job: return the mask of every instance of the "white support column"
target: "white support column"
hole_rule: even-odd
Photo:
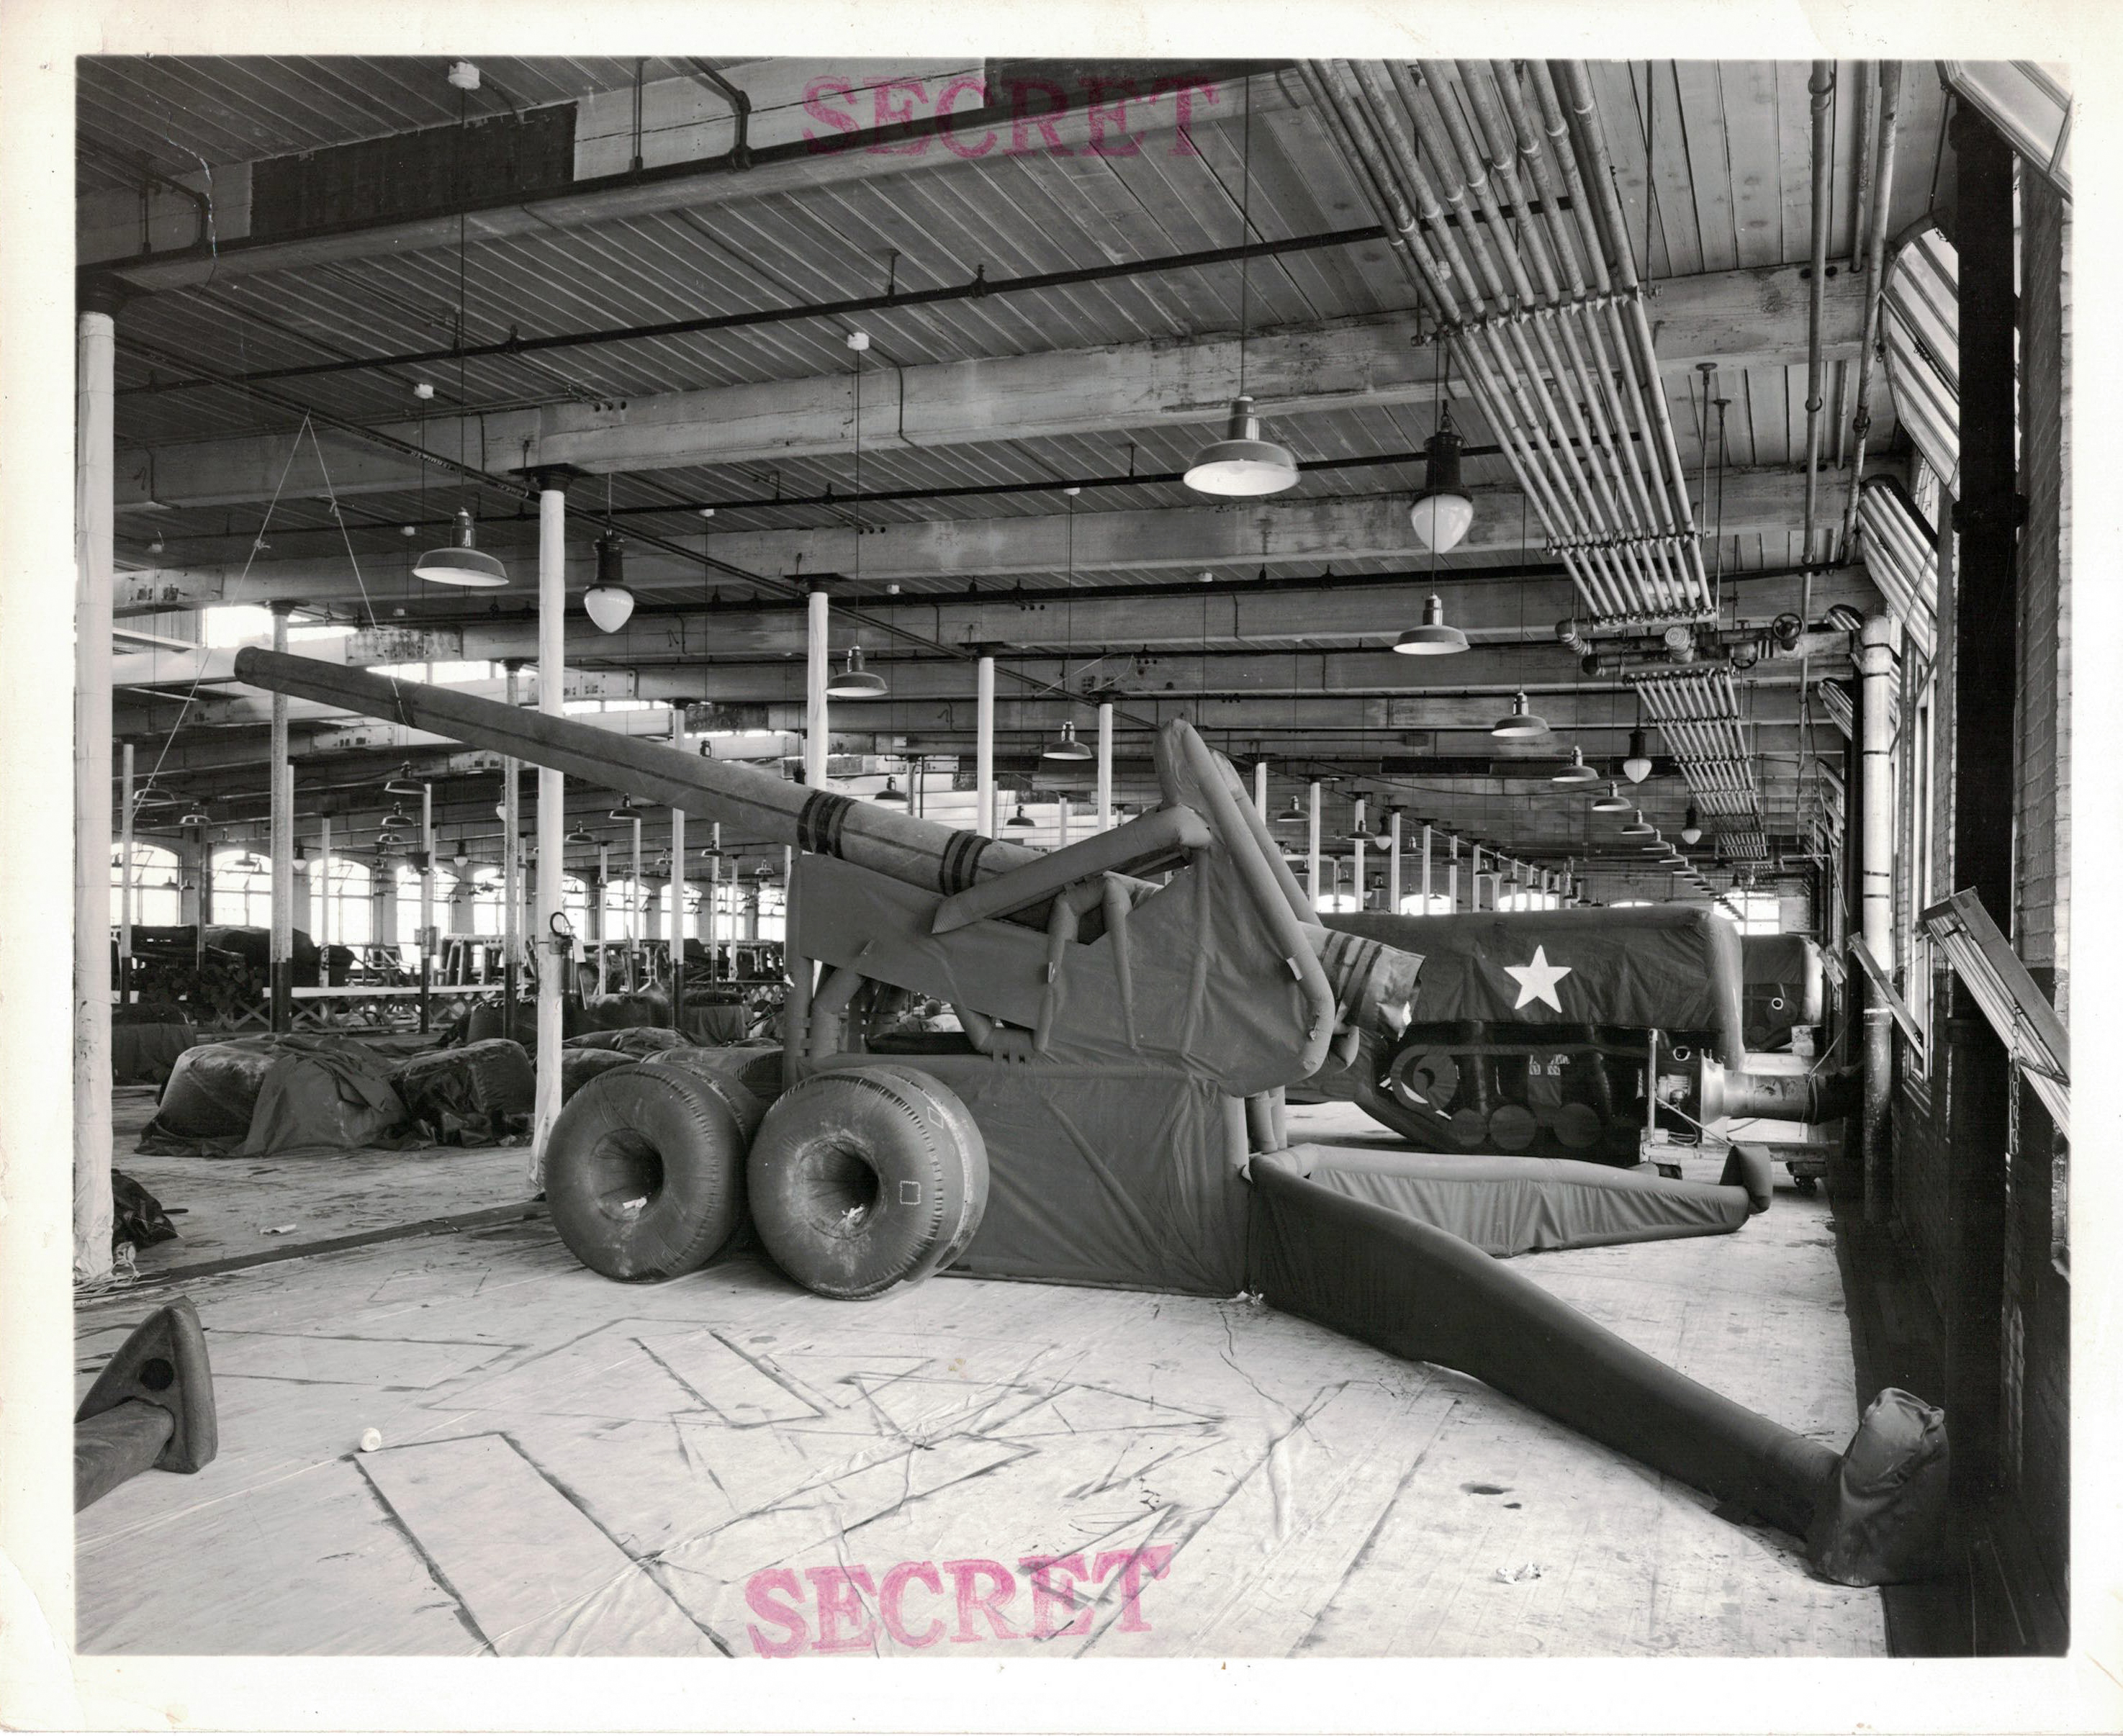
[[[686,858],[687,817],[682,808],[674,807],[670,810],[670,851],[672,865],[667,884],[671,971],[670,990],[674,1026],[682,1031],[683,978],[687,923],[688,874]],[[684,709],[682,703],[673,704],[670,715],[670,735],[673,744],[682,749],[684,739]],[[711,875],[709,890],[712,897],[715,882]]]
[[[1112,826],[1112,791],[1113,745],[1113,709],[1110,703],[1101,703],[1097,709],[1098,734],[1096,785],[1096,830],[1103,833]]]
[[[1264,823],[1270,820],[1268,806],[1268,765],[1266,758],[1256,760],[1254,770],[1253,799],[1257,813]]]
[[[813,789],[826,788],[829,723],[827,693],[830,658],[828,600],[823,587],[813,587],[808,595],[807,700],[804,744],[805,784]]]
[[[976,828],[982,835],[992,838],[996,835],[996,793],[994,760],[995,658],[991,655],[982,655],[977,662],[976,765],[977,799]]]
[[[1451,840],[1450,855],[1447,868],[1446,893],[1449,913],[1459,914],[1458,898],[1460,872],[1460,839],[1455,835]]]
[[[605,943],[608,939],[607,914],[609,875],[609,844],[601,840],[598,846],[598,883],[595,891],[596,916],[594,933],[598,943],[596,969],[597,992],[601,998],[608,993],[608,955]]]
[[[432,787],[424,781],[421,787],[420,831],[422,864],[419,873],[419,970],[424,991],[432,986],[434,944],[435,843],[433,821]],[[422,1004],[422,1030],[427,1029],[427,1004],[424,999]]]
[[[135,745],[129,741],[122,745],[120,873],[120,905],[118,943],[118,988],[120,1002],[129,1003],[135,907],[134,824],[136,797],[134,780]]]
[[[333,943],[333,890],[331,865],[331,826],[329,815],[320,817],[319,873],[320,899],[317,912],[317,933],[316,938],[320,951],[320,986],[329,985],[329,969],[322,954]]]
[[[1893,909],[1894,831],[1894,721],[1890,709],[1893,683],[1895,623],[1884,615],[1871,615],[1863,623],[1858,648],[1861,681],[1860,931],[1864,947],[1885,972],[1894,969]],[[1863,994],[1861,1133],[1864,1212],[1869,1224],[1885,1224],[1891,1215],[1891,1156],[1888,1141],[1893,1065],[1892,1012],[1867,980]]]
[[[111,667],[114,535],[114,304],[86,306],[77,316],[74,757],[73,1206],[73,1270],[76,1280],[101,1279],[110,1272],[113,1147],[110,928],[110,779],[112,739]]]
[[[292,1017],[291,986],[294,894],[292,770],[288,758],[288,702],[286,695],[275,692],[271,699],[269,777],[271,929],[269,953],[274,1030],[286,1030]],[[284,654],[288,648],[288,610],[276,604],[273,610],[273,650]]]
[[[1353,891],[1357,912],[1362,912],[1366,906],[1366,845],[1365,832],[1366,818],[1365,798],[1359,794],[1353,802],[1352,827]]]
[[[1057,848],[1066,848],[1070,842],[1070,835],[1071,815],[1070,800],[1064,793],[1057,798]]]
[[[1483,875],[1483,855],[1480,845],[1477,844],[1471,847],[1469,869],[1469,912],[1479,911],[1481,908],[1481,887]]]
[[[1387,894],[1390,914],[1400,915],[1402,901],[1402,867],[1404,849],[1403,815],[1396,807],[1390,813],[1390,855]]]
[[[630,991],[643,986],[640,977],[643,968],[642,943],[646,938],[646,891],[644,884],[641,821],[638,815],[631,820],[631,874],[628,909],[628,957],[626,986]]]
[[[573,947],[559,951],[553,942],[556,919],[565,909],[565,790],[564,774],[541,766],[537,779],[537,863],[534,928],[537,965],[533,1120],[529,1161],[530,1184],[534,1192],[543,1188],[547,1140],[561,1106],[560,1068],[566,975],[572,966]],[[537,640],[538,709],[542,715],[560,717],[565,711],[565,478],[549,471],[539,476]]]
[[[1306,894],[1313,910],[1317,911],[1321,891],[1321,818],[1322,785],[1316,780],[1309,784],[1309,834]]]
[[[1432,827],[1426,822],[1422,828],[1421,850],[1421,876],[1422,914],[1427,915],[1432,914]]]

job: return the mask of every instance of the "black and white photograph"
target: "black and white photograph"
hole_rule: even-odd
[[[2105,232],[2076,211],[2115,180],[2094,8],[1908,16],[1731,7],[1296,16],[1084,16],[1071,30],[990,10],[523,8],[462,5],[324,17],[13,8],[6,275],[8,520],[0,569],[9,849],[0,871],[9,1303],[0,1480],[9,1728],[1484,1729],[2114,1729],[2123,1717],[2114,1428],[2115,1116],[2092,960],[2114,847],[2114,601],[2074,599],[2075,475],[2099,573],[2116,555],[2107,429]]]

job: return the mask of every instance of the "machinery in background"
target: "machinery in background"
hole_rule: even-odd
[[[1827,1012],[1825,971],[1821,946],[1811,938],[1798,934],[1747,934],[1741,937],[1742,979],[1742,1035],[1748,1050],[1760,1053],[1813,1048],[1810,1037],[1794,1041],[1797,1032],[1818,1032]]]

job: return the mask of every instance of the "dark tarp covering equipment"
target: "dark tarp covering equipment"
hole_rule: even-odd
[[[197,1046],[184,1052],[162,1093],[157,1114],[140,1135],[138,1149],[143,1153],[211,1156],[254,1156],[373,1146],[400,1147],[420,1142],[402,1102],[390,1084],[388,1060],[354,1037],[281,1033]]]
[[[390,1078],[406,1108],[433,1139],[444,1144],[476,1145],[493,1143],[525,1130],[524,1120],[534,1108],[535,1077],[529,1057],[522,1044],[499,1038],[415,1055],[396,1065]]]
[[[1254,1156],[1253,1163],[1282,1163],[1324,1187],[1430,1224],[1498,1258],[1527,1252],[1686,1237],[1737,1230],[1750,1215],[1750,1201],[1744,1187],[1665,1179],[1648,1172],[1554,1159],[1506,1157],[1465,1157],[1301,1144],[1284,1153]]]
[[[1351,914],[1322,916],[1325,927],[1422,954],[1424,961],[1411,1014],[1417,1024],[1469,1021],[1493,1023],[1645,1027],[1709,1037],[1721,1065],[1742,1065],[1741,967],[1739,932],[1729,920],[1698,906],[1661,905],[1525,912],[1483,912],[1425,917]],[[1532,966],[1537,951],[1547,969],[1531,980],[1511,972]]]
[[[138,1149],[144,1153],[223,1155],[246,1135],[263,1080],[278,1051],[278,1040],[270,1036],[252,1036],[194,1046],[180,1055],[160,1096],[157,1111],[140,1135]]]

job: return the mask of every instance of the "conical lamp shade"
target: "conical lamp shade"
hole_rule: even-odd
[[[1204,447],[1182,478],[1187,486],[1200,493],[1222,497],[1256,497],[1279,492],[1296,484],[1299,474],[1296,461],[1287,447],[1261,438],[1258,419],[1253,414],[1254,400],[1243,395],[1233,400],[1225,438]]]
[[[1610,782],[1607,794],[1595,800],[1591,804],[1592,811],[1599,812],[1624,812],[1629,811],[1630,804],[1619,794],[1619,786]]]
[[[1511,711],[1491,727],[1492,737],[1505,739],[1524,739],[1548,734],[1549,727],[1544,720],[1530,711],[1526,695],[1521,691],[1515,695]]]
[[[1582,746],[1572,746],[1571,763],[1552,775],[1551,781],[1559,784],[1576,784],[1597,781],[1598,775],[1596,770],[1584,764]]]
[[[456,515],[455,540],[452,545],[427,551],[418,559],[412,569],[416,577],[434,583],[470,588],[503,587],[508,583],[505,568],[499,559],[477,550],[473,522],[469,509],[460,508]]]
[[[888,691],[883,678],[865,668],[863,653],[860,648],[851,648],[845,670],[830,678],[826,690],[830,698],[849,700],[865,700],[882,697]]]
[[[1093,749],[1076,738],[1073,723],[1064,723],[1059,737],[1043,748],[1042,760],[1069,762],[1089,760],[1094,757]]]
[[[1398,653],[1413,655],[1441,655],[1465,652],[1469,647],[1465,632],[1446,624],[1441,599],[1433,593],[1426,601],[1422,624],[1402,633],[1392,648]]]

